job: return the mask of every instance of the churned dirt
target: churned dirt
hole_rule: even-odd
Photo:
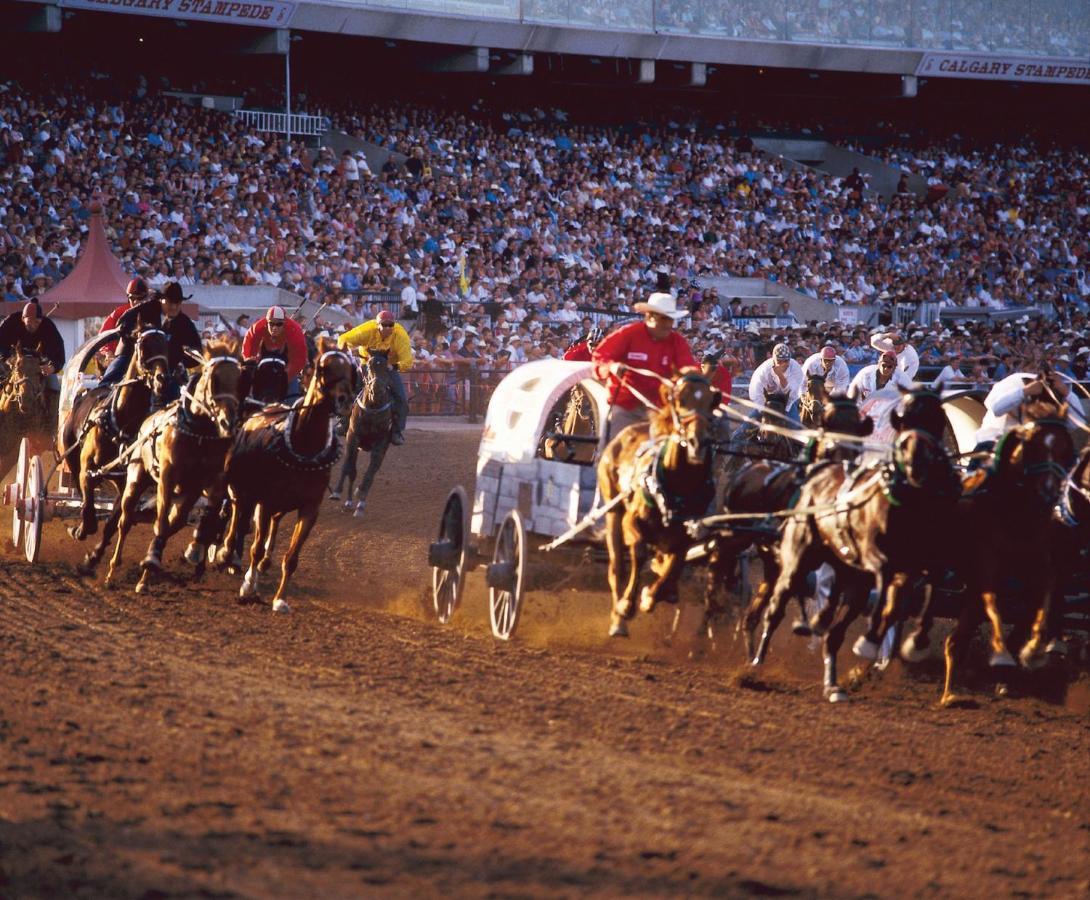
[[[783,629],[766,670],[751,676],[729,633],[708,649],[686,637],[669,640],[670,607],[636,622],[629,642],[608,642],[603,568],[576,557],[535,559],[534,583],[515,640],[505,645],[490,637],[482,576],[471,575],[467,600],[448,627],[436,623],[425,605],[426,553],[448,488],[473,480],[477,433],[413,431],[405,447],[390,452],[362,521],[326,506],[289,596],[295,610],[288,617],[235,601],[239,579],[216,573],[198,585],[166,580],[148,597],[131,591],[149,533],[141,527],[129,541],[127,580],[113,592],[73,574],[80,551],[59,522],[49,523],[41,562],[32,568],[8,546],[0,558],[0,897],[20,897],[686,896],[1086,896],[1090,891],[1090,720],[1085,683],[1075,685],[1064,705],[1031,698],[996,700],[982,686],[975,709],[939,710],[934,666],[914,675],[896,665],[836,707],[820,700],[820,659]],[[184,541],[175,539],[166,558],[178,574]]]

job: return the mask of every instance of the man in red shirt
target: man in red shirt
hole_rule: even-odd
[[[650,295],[647,301],[635,304],[633,309],[644,314],[643,320],[626,325],[614,331],[599,344],[592,354],[596,376],[609,384],[610,413],[600,435],[599,455],[609,441],[626,427],[646,420],[649,412],[643,401],[636,396],[635,391],[656,405],[660,402],[660,381],[655,377],[634,372],[629,368],[646,370],[668,378],[674,377],[681,369],[699,366],[687,341],[674,328],[675,322],[688,316],[688,311],[677,309],[676,300],[670,293],[657,292]]]
[[[136,277],[129,281],[126,290],[127,302],[116,307],[105,319],[100,329],[100,334],[113,329],[117,327],[118,321],[124,313],[148,299],[149,289],[147,282],[142,277]],[[117,347],[117,342],[113,342],[104,346],[100,352],[108,356],[113,356]]]
[[[289,383],[287,399],[296,398],[302,395],[299,377],[307,362],[307,349],[305,333],[299,324],[287,316],[285,310],[279,306],[273,306],[267,311],[266,316],[253,324],[246,333],[243,340],[242,351],[244,359],[278,358],[285,361]]]

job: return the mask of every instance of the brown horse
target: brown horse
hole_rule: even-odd
[[[247,570],[240,591],[240,598],[257,598],[259,574],[269,567],[278,524],[287,512],[297,511],[297,521],[289,547],[282,560],[280,582],[272,603],[275,612],[290,612],[284,595],[289,579],[296,569],[303,546],[316,521],[329,483],[331,471],[341,449],[335,431],[335,421],[345,414],[353,398],[356,369],[348,355],[335,349],[322,352],[304,399],[290,408],[271,408],[253,415],[240,429],[227,460],[226,477],[232,505],[230,522],[216,561],[224,566],[240,555],[247,524],[253,519],[256,523]]]
[[[825,403],[829,396],[826,387],[826,375],[822,374],[810,374],[807,378],[807,385],[800,397],[799,406],[800,422],[804,428],[813,429],[821,427]]]
[[[835,435],[848,435],[862,439],[871,433],[873,422],[860,416],[855,402],[846,397],[826,397],[818,425],[834,435],[812,439],[805,453],[804,463],[787,463],[757,460],[743,466],[727,490],[724,506],[726,512],[752,514],[754,525],[729,527],[727,531],[716,536],[710,555],[705,596],[705,619],[702,627],[710,630],[712,621],[725,611],[717,598],[733,571],[738,558],[751,544],[755,546],[762,565],[762,578],[750,602],[740,626],[747,638],[747,654],[753,656],[753,632],[765,610],[771,587],[779,573],[779,540],[783,519],[772,519],[762,524],[760,516],[791,509],[804,481],[826,464],[845,465],[855,460],[861,450],[857,444],[839,440]]]
[[[375,477],[383,462],[390,445],[391,430],[395,415],[391,372],[388,361],[388,354],[380,351],[371,351],[367,361],[364,384],[352,408],[347,429],[344,459],[336,486],[330,493],[330,499],[339,499],[348,481],[344,509],[354,511],[354,517],[361,517],[365,510],[367,498]],[[353,490],[357,473],[358,455],[361,450],[369,453],[369,464],[353,498]]]
[[[846,698],[837,681],[836,657],[849,625],[864,610],[871,583],[884,600],[872,614],[866,634],[855,644],[857,654],[874,660],[883,636],[900,614],[900,596],[916,576],[926,574],[947,551],[949,533],[944,524],[949,523],[961,488],[957,475],[941,444],[946,421],[938,394],[923,388],[907,394],[890,419],[898,433],[891,462],[849,473],[841,466],[825,466],[816,471],[801,488],[797,506],[807,514],[788,520],[784,527],[780,553],[781,568],[765,613],[764,628],[752,660],[755,666],[764,661],[772,633],[782,617],[787,598],[801,595],[807,574],[827,562],[833,566],[845,600],[826,608],[816,629],[824,632],[824,695],[833,703]]]
[[[55,414],[47,391],[40,357],[30,352],[24,353],[18,346],[8,362],[10,367],[0,392],[0,479],[5,475],[14,463],[21,440],[24,436],[30,440],[32,452],[39,453],[51,445],[55,431]]]
[[[1065,557],[1053,515],[1075,458],[1074,445],[1065,420],[1066,406],[1052,407],[1051,414],[1013,429],[997,443],[991,472],[975,472],[966,479],[964,493],[958,505],[959,530],[972,536],[972,541],[960,551],[965,557],[956,568],[967,584],[957,623],[945,642],[946,677],[941,703],[946,706],[962,703],[954,688],[958,668],[973,634],[986,615],[991,624],[991,665],[1013,664],[1003,634],[1003,621],[999,600],[1003,586],[1014,577],[1022,581],[1025,600],[1022,604],[1003,603],[1010,617],[1029,638],[1021,648],[1019,658],[1025,668],[1037,668],[1046,662],[1046,648],[1054,625],[1053,602],[1061,586]],[[906,640],[905,655],[915,655],[925,643],[931,616],[926,612],[919,631]]]
[[[147,488],[157,483],[154,535],[142,564],[143,572],[135,590],[144,592],[154,572],[162,570],[162,554],[170,537],[187,524],[189,514],[203,493],[208,494],[210,514],[203,515],[194,540],[186,552],[186,559],[197,566],[197,574],[203,573],[208,531],[215,528],[224,492],[224,462],[239,422],[242,364],[225,343],[213,343],[206,348],[201,373],[192,392],[186,391],[182,400],[147,418],[137,437],[138,452],[130,463],[120,504],[121,510],[117,542],[104,583],[111,586],[122,555],[124,541],[135,520],[139,500]]]
[[[81,521],[69,529],[71,536],[81,541],[98,531],[98,521],[94,502],[97,485],[104,480],[113,482],[119,494],[125,478],[125,468],[117,463],[124,448],[135,440],[140,426],[156,405],[163,406],[169,382],[168,337],[161,329],[151,329],[141,333],[123,381],[115,387],[99,387],[87,392],[78,398],[66,418],[58,445],[58,454],[64,456],[74,482],[79,484],[82,497]],[[103,536],[106,544],[112,536],[119,517],[119,506],[115,504]],[[81,570],[88,575],[93,569],[86,568],[94,556],[89,552]]]
[[[562,401],[563,405],[554,420],[553,433],[547,435],[543,441],[542,454],[545,459],[559,459],[566,462],[587,464],[593,461],[597,439],[597,427],[593,400],[581,386],[577,385],[570,389]]]
[[[685,554],[691,541],[684,526],[686,518],[704,514],[713,498],[711,427],[713,413],[721,402],[721,395],[699,371],[687,370],[661,389],[663,406],[653,414],[650,423],[628,426],[605,447],[597,467],[599,493],[603,503],[614,504],[606,515],[606,539],[609,556],[608,574],[612,597],[610,636],[627,636],[627,622],[634,614],[639,576],[647,546],[657,551],[652,567],[657,579],[641,593],[640,611],[650,612],[659,599],[674,600]],[[621,562],[626,549],[630,566],[627,580],[622,588]]]

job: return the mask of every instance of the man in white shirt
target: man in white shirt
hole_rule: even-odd
[[[976,451],[991,450],[1000,437],[1012,428],[1022,423],[1022,403],[1050,391],[1060,400],[1068,403],[1068,424],[1074,426],[1086,422],[1086,414],[1079,398],[1060,374],[1052,371],[1038,375],[1023,373],[1014,373],[994,385],[984,401],[987,411],[976,434]]]
[[[771,357],[763,362],[754,370],[749,383],[749,399],[754,403],[764,405],[769,394],[784,393],[788,394],[787,415],[798,422],[798,402],[801,395],[804,380],[802,367],[792,358],[790,348],[784,343],[779,343],[774,346]]]
[[[909,390],[914,384],[899,368],[896,353],[889,351],[883,353],[878,363],[867,366],[860,370],[850,384],[847,395],[861,404],[870,394],[892,384]]]
[[[956,349],[951,354],[949,363],[945,366],[931,385],[933,390],[940,392],[957,384],[970,384],[972,380],[961,371],[960,366],[963,360],[963,354]]]
[[[876,333],[871,340],[871,346],[881,353],[892,352],[896,355],[898,368],[910,381],[914,379],[919,366],[919,357],[915,349],[907,343],[903,335],[893,331],[885,333]]]
[[[825,345],[820,351],[807,358],[802,367],[805,381],[813,375],[823,375],[825,380],[825,389],[828,394],[847,394],[851,378],[847,364],[843,358],[838,355],[836,348],[832,345]]]

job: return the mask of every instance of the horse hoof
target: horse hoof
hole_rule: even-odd
[[[876,642],[869,640],[865,635],[859,637],[853,645],[853,653],[861,658],[873,661],[877,659],[880,647]]]
[[[67,530],[70,537],[78,541],[82,541],[86,539],[86,535],[81,524],[69,526]]]
[[[290,613],[291,609],[288,603],[282,599],[279,598],[273,601],[272,608],[273,612],[278,613]]]
[[[609,630],[609,637],[629,637],[629,631],[627,623],[624,619],[619,619],[611,623]]]
[[[341,493],[335,490],[330,492],[329,500],[336,501],[341,499]]]
[[[139,595],[146,593],[148,586],[142,578],[136,585],[134,589],[135,593]]]
[[[1022,666],[1028,670],[1034,670],[1039,669],[1047,664],[1047,655],[1039,650],[1038,646],[1028,644],[1022,648],[1019,657]],[[1009,665],[1015,665],[1012,659]]]
[[[1007,650],[999,652],[992,652],[989,659],[989,666],[994,668],[997,667],[1012,667],[1016,666],[1015,660]]]
[[[257,572],[262,573],[267,572],[271,566],[271,559],[266,557],[259,561],[257,565]]]
[[[195,566],[201,563],[205,557],[205,549],[199,544],[195,542],[191,542],[187,547],[183,555],[185,561]]]
[[[839,703],[846,702],[849,698],[847,692],[838,686],[829,688],[828,686],[824,691],[825,699],[831,703]]]
[[[977,707],[976,702],[969,698],[953,693],[946,693],[940,700],[940,706],[949,709],[957,708],[966,709],[972,709]]]
[[[1010,690],[1009,685],[1002,683],[995,685],[994,694],[996,698],[1003,699],[1007,698],[1010,694]]]
[[[252,598],[258,595],[258,586],[256,578],[251,580],[248,572],[243,580],[239,590],[239,597],[242,599]]]
[[[162,564],[160,558],[154,555],[150,554],[145,557],[141,564],[142,568],[145,572],[151,570],[158,571],[162,571]]]
[[[1068,646],[1062,639],[1051,639],[1045,648],[1045,653],[1051,656],[1066,656],[1068,653]]]
[[[641,592],[639,606],[639,610],[644,613],[648,613],[652,612],[656,604],[655,596],[649,587],[644,587]]]
[[[801,619],[796,619],[792,625],[792,633],[797,636],[802,637],[812,637],[813,631],[809,624]]]
[[[344,502],[343,507],[346,511],[354,511],[355,507],[355,503],[349,499]]]
[[[85,559],[76,564],[75,568],[78,575],[86,577],[94,574],[97,567],[97,563],[95,563]]]
[[[923,661],[927,657],[927,653],[929,642],[921,641],[917,636],[910,636],[904,640],[901,646],[900,653],[902,660],[911,663],[918,663]]]

